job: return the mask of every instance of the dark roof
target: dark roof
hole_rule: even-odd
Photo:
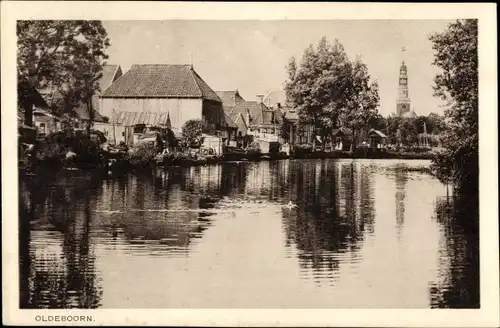
[[[378,136],[382,138],[386,138],[387,136],[385,134],[378,130],[372,129],[371,128],[368,134],[370,136]]]
[[[120,66],[118,65],[103,65],[102,70],[102,76],[99,80],[99,84],[100,90],[101,92],[105,90],[107,88],[117,79],[122,76],[122,71]]]
[[[226,113],[225,112],[224,117],[225,121],[227,126],[230,128],[236,128],[237,130],[238,126],[232,118]]]
[[[218,102],[222,102],[218,96],[194,70],[190,65],[132,65],[131,69],[115,81],[112,85],[102,92],[101,97],[106,98],[148,97],[151,98],[201,98]]]
[[[280,123],[282,120],[282,115],[281,111],[277,110],[273,110],[269,108],[265,105],[256,101],[245,101],[245,102],[238,104],[230,111],[229,116],[235,121],[240,113],[246,119],[246,113],[250,114],[250,122],[246,122],[247,125],[271,125],[275,123]],[[275,121],[273,121],[273,113],[275,118]]]
[[[90,119],[89,114],[89,112],[85,104],[81,103],[78,107],[74,109],[74,113],[77,118],[81,120],[88,120]],[[104,118],[99,112],[94,109],[93,110],[93,121],[96,122],[105,122]]]
[[[33,114],[37,121],[42,122],[46,121],[45,122],[53,120],[60,120],[60,118],[46,110],[42,109],[35,109],[33,112]]]
[[[335,137],[344,136],[350,136],[352,133],[351,129],[345,127],[342,127],[335,129],[332,131],[332,135]]]
[[[241,96],[237,90],[233,91],[216,91],[217,94],[221,100],[224,108],[228,108],[228,109],[233,107],[240,103],[245,102],[245,101]]]
[[[27,82],[19,82],[17,91],[18,95],[18,103],[22,106],[23,104],[34,105],[40,108],[48,108],[48,104],[38,91],[31,85]]]

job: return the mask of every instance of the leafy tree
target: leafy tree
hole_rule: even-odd
[[[439,134],[445,130],[445,124],[444,117],[438,114],[434,113],[430,113],[427,117],[427,121],[428,127],[427,125],[428,133],[436,134]]]
[[[182,128],[182,141],[186,147],[196,147],[200,146],[202,142],[203,122],[200,120],[189,120],[185,122]]]
[[[17,69],[18,81],[28,84],[38,90],[47,89],[55,89],[54,93],[59,105],[63,106],[62,111],[68,112],[82,103],[86,105],[89,112],[89,116],[92,117],[91,99],[94,93],[98,88],[97,81],[101,77],[103,61],[108,58],[104,50],[110,45],[106,30],[100,21],[77,21],[63,20],[57,21],[41,20],[33,21],[17,21],[18,52],[17,59]],[[28,101],[20,104],[23,108],[27,124],[32,125],[32,108],[33,104]]]
[[[380,114],[377,114],[371,123],[371,127],[377,130],[382,131],[387,134],[387,119]]]
[[[415,119],[411,118],[405,118],[397,116],[393,114],[387,118],[387,127],[386,129],[388,137],[388,142],[397,145],[402,144],[406,146],[410,146],[415,144],[418,140],[418,132],[415,123]]]
[[[315,48],[312,44],[306,49],[298,67],[294,57],[290,60],[287,66],[288,78],[285,84],[285,88],[287,99],[291,106],[297,110],[301,121],[313,126],[313,148],[316,144],[316,135],[319,134],[325,141],[331,130],[336,127],[341,108],[345,107],[350,80],[351,66],[344,49],[337,39],[331,46],[324,36]]]
[[[457,20],[448,26],[446,30],[430,37],[435,53],[433,64],[442,70],[435,76],[435,95],[448,102],[448,107],[444,112],[447,125],[441,139],[445,151],[437,156],[434,161],[434,167],[441,178],[454,184],[461,192],[468,193],[477,198],[478,191],[478,55],[477,51],[478,21],[473,19]]]
[[[358,137],[366,133],[370,126],[379,118],[378,110],[379,102],[378,85],[377,81],[370,82],[370,77],[367,66],[358,57],[352,65],[351,78],[346,106],[342,108],[340,116],[342,125],[352,129],[352,133],[351,151],[355,150],[356,144],[359,142]]]

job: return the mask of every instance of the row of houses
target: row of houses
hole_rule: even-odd
[[[103,75],[99,82],[100,90],[92,99],[94,128],[104,133],[111,142],[117,144],[121,142],[132,145],[136,142],[138,137],[152,128],[162,127],[170,129],[180,138],[182,127],[187,120],[202,120],[205,135],[219,138],[225,145],[243,145],[250,140],[258,140],[264,143],[312,143],[312,128],[307,128],[299,134],[297,129],[298,115],[293,109],[287,108],[284,91],[272,91],[251,101],[243,99],[238,90],[226,91],[214,91],[195,70],[192,65],[162,65],[133,65],[125,74],[119,65],[107,65],[103,67]],[[49,112],[45,106],[38,104],[34,112],[34,124],[41,134],[47,134],[60,128],[60,119]],[[74,109],[75,126],[83,128],[91,119],[86,106],[82,104]],[[282,138],[281,128],[286,121],[288,131],[286,140]],[[43,90],[41,93],[44,98],[51,98],[50,92]],[[339,138],[344,136],[339,133]]]

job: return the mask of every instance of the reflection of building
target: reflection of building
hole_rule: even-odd
[[[266,161],[262,161],[256,165],[249,165],[248,168],[246,181],[245,192],[248,195],[252,195],[256,196],[266,194],[269,192],[271,186],[270,183],[271,178],[270,169],[270,162]]]
[[[398,236],[400,236],[404,225],[405,211],[405,201],[407,190],[406,191],[407,186],[406,186],[408,179],[407,173],[401,168],[396,168],[395,172],[396,186],[396,192],[395,196],[396,204],[396,224],[398,232]]]

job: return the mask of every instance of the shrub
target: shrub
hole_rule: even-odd
[[[64,158],[68,150],[71,150],[77,154],[76,161],[79,163],[97,163],[101,160],[99,144],[100,146],[100,138],[91,137],[79,131],[75,132],[70,130],[65,131],[59,131],[48,135],[37,143],[37,159],[44,161],[62,161]]]
[[[152,163],[155,158],[157,154],[157,149],[154,143],[145,142],[139,144],[130,151],[128,158],[130,164],[137,166],[144,166]]]
[[[255,141],[251,143],[250,143],[247,148],[246,151],[248,154],[260,154],[261,152],[261,148],[259,143]]]

